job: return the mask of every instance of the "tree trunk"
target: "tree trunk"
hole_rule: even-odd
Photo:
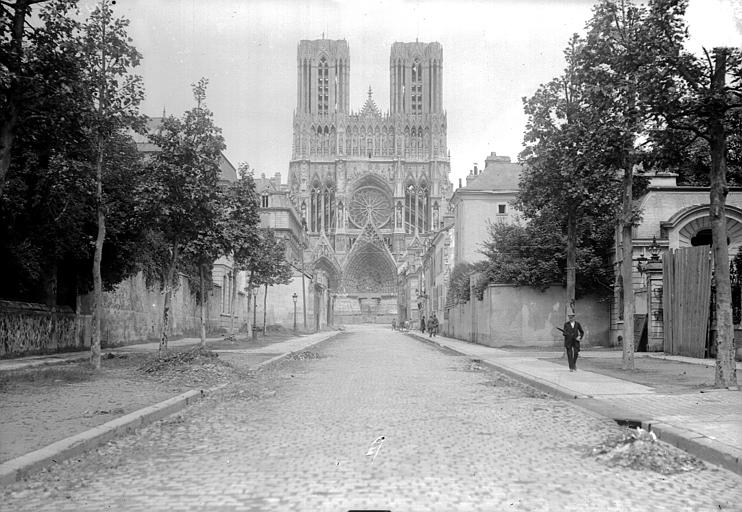
[[[247,290],[246,292],[248,297],[247,302],[247,333],[248,339],[252,334],[254,326],[253,317],[253,287],[254,271],[251,271],[249,276]]]
[[[173,254],[167,272],[164,292],[163,317],[163,321],[161,329],[160,345],[158,350],[160,355],[168,349],[169,310],[172,302],[172,283],[178,258],[178,247],[177,244],[173,247]]]
[[[97,182],[97,212],[98,226],[93,265],[94,296],[95,304],[93,311],[94,318],[93,323],[93,337],[91,343],[91,354],[90,361],[95,370],[99,370],[101,363],[101,321],[103,309],[102,300],[102,281],[101,270],[102,252],[105,236],[105,218],[103,202],[102,185],[103,147],[101,139],[99,135],[98,146],[98,155],[96,168]]]
[[[12,22],[10,49],[10,55],[7,61],[7,71],[11,82],[6,95],[6,102],[0,124],[0,194],[3,190],[6,176],[10,165],[12,148],[14,140],[15,130],[18,120],[18,105],[21,86],[19,82],[23,57],[23,43],[25,23],[30,3],[28,0],[17,0],[13,6],[14,10]]]
[[[49,270],[45,273],[44,280],[44,288],[45,304],[49,306],[57,306],[58,301],[59,273],[58,262],[55,258],[51,264]]]
[[[206,309],[205,300],[206,296],[205,291],[204,264],[199,264],[200,299],[200,340],[199,347],[204,350],[206,346]]]
[[[576,267],[577,233],[576,225],[577,221],[576,216],[576,212],[574,207],[570,207],[568,212],[567,227],[567,242],[566,269],[567,273],[566,278],[567,290],[566,288],[565,320],[566,322],[567,314],[575,312]]]
[[[564,316],[565,322],[570,313],[575,313],[576,266],[576,249],[577,241],[576,218],[576,212],[574,207],[570,206],[568,210],[567,227],[567,243],[566,266],[566,295]],[[565,347],[562,354],[562,358],[567,358],[566,347]]]
[[[233,265],[232,276],[232,297],[230,307],[230,325],[229,334],[232,336],[236,336],[237,333],[234,327],[236,313],[237,293],[238,272],[236,266]]]
[[[264,301],[263,308],[264,306],[263,317],[263,327],[262,332],[264,337],[266,334],[266,330],[267,308],[267,298],[268,286],[266,283],[264,286]]]
[[[725,205],[728,188],[726,178],[726,135],[723,120],[724,113],[722,112],[711,119],[709,127],[711,162],[710,185],[710,216],[712,231],[714,274],[716,286],[716,336],[717,348],[715,378],[715,387],[728,388],[737,386],[731,291]],[[714,73],[712,79],[712,93],[722,95],[725,84],[727,50],[718,48],[714,52]]]
[[[632,202],[633,170],[627,163],[624,170],[624,188],[622,234],[622,253],[621,274],[623,282],[624,298],[623,350],[622,363],[623,370],[635,370],[634,355],[634,311],[635,307],[633,283],[633,254],[632,231],[633,222],[632,215]]]

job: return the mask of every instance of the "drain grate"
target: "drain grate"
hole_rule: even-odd
[[[642,422],[640,421],[630,419],[614,418],[614,420],[618,425],[623,426],[634,429],[641,428],[642,426]]]

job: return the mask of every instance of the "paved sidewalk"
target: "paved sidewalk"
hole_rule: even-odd
[[[5,372],[28,369],[36,367],[47,366],[85,360],[90,357],[90,350],[85,351],[40,355],[22,357],[11,359],[0,359],[0,373]],[[159,349],[159,342],[147,342],[112,348],[101,348],[102,353],[145,352],[154,351]],[[200,342],[200,338],[182,338],[175,340],[168,340],[168,346],[170,348],[195,345]],[[222,341],[224,336],[205,339],[207,344],[211,342]]]
[[[318,333],[296,336],[284,341],[256,347],[233,349],[215,349],[217,353],[256,354],[275,354],[280,355],[300,350],[312,344],[325,339],[329,336],[337,334],[339,331],[323,331]],[[68,363],[78,361],[87,360],[90,356],[90,350],[85,351],[31,356],[10,359],[0,359],[0,373]],[[150,352],[159,350],[159,342],[147,342],[112,348],[103,348],[101,353],[112,353],[116,354],[138,352]],[[200,338],[191,337],[168,341],[168,348],[194,346],[200,342]],[[206,345],[224,341],[225,336],[206,338]],[[250,341],[245,342],[249,345]]]
[[[661,439],[705,460],[742,474],[742,392],[726,390],[688,390],[682,393],[663,393],[650,386],[632,381],[632,374],[627,371],[625,379],[615,378],[597,371],[578,370],[572,374],[565,361],[560,364],[546,360],[561,357],[560,351],[536,351],[499,349],[439,336],[433,338],[410,332],[416,338],[430,342],[482,361],[509,375],[606,417],[641,424],[645,428],[652,430]],[[585,350],[580,353],[580,358],[621,358],[621,352]],[[637,354],[638,357],[652,357],[661,360],[697,364],[707,364],[702,360],[670,356]]]

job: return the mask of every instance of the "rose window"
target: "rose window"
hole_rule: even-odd
[[[350,218],[355,225],[359,227],[363,227],[369,219],[375,226],[380,227],[387,223],[392,213],[392,206],[390,200],[385,193],[378,189],[371,187],[366,187],[357,190],[353,195],[348,208]]]

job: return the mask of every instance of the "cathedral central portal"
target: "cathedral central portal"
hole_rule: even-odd
[[[446,115],[442,107],[442,49],[439,43],[393,43],[390,57],[390,107],[386,113],[380,112],[370,89],[360,112],[349,109],[350,54],[346,40],[300,41],[297,62],[298,79],[297,106],[293,123],[293,152],[289,170],[289,186],[291,197],[306,226],[310,245],[305,254],[305,261],[316,276],[314,293],[326,295],[326,300],[315,297],[315,304],[327,304],[327,318],[337,324],[370,322],[389,323],[397,314],[397,272],[409,247],[438,230],[452,190],[449,178],[450,168],[446,137]]]

